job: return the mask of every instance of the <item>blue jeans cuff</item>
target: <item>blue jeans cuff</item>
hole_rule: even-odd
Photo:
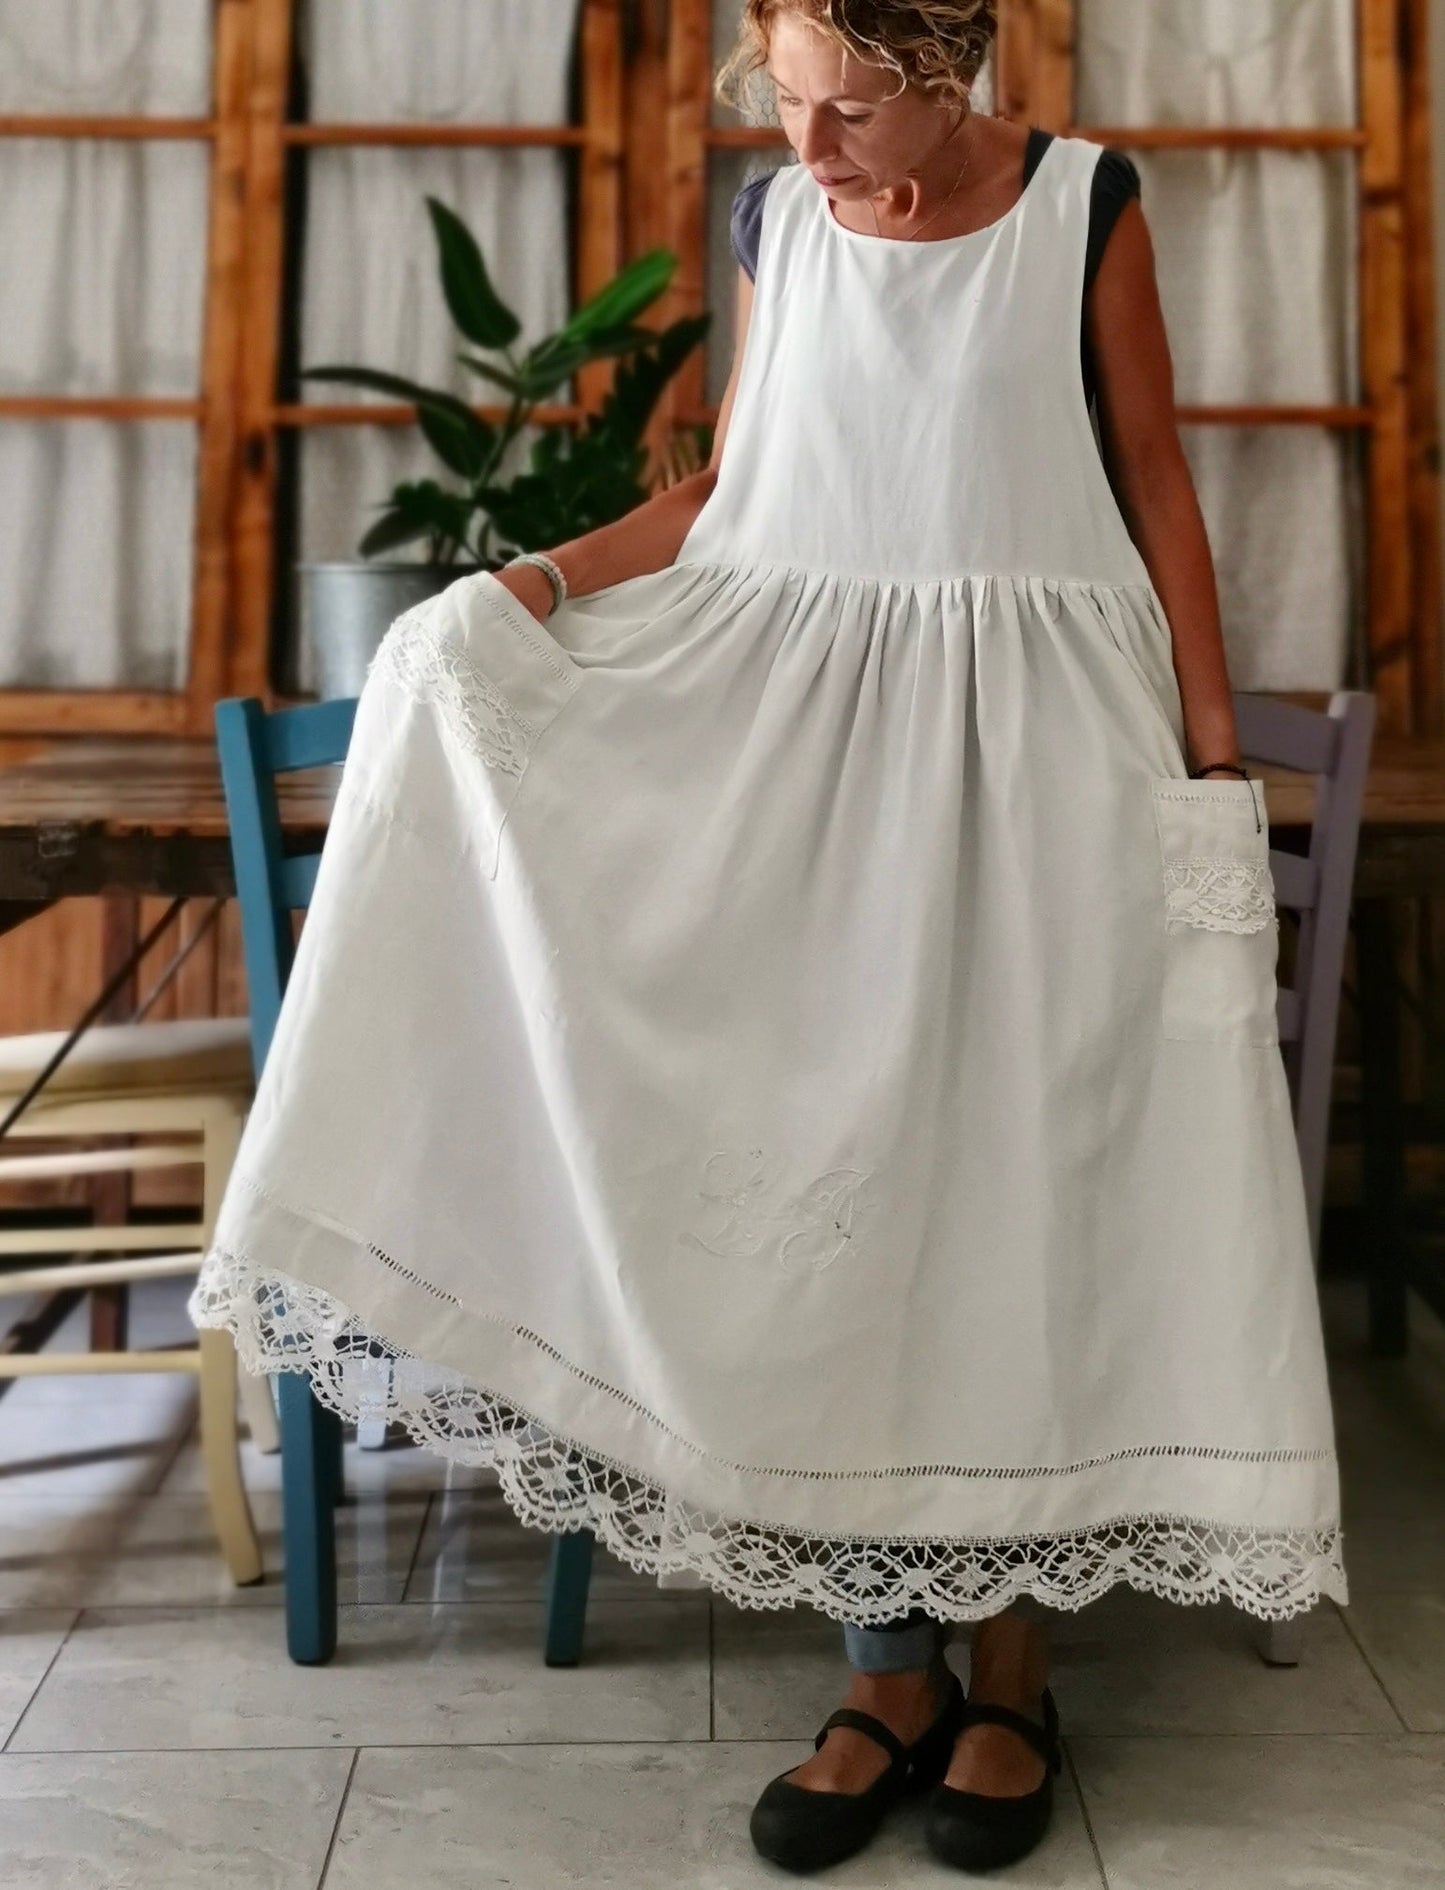
[[[871,1673],[899,1672],[930,1667],[940,1656],[946,1637],[942,1624],[917,1611],[900,1623],[871,1628],[844,1622],[845,1654],[849,1665],[856,1671]]]

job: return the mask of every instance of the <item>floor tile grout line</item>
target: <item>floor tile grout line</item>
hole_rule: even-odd
[[[354,1743],[356,1751],[499,1752],[526,1750],[605,1750],[634,1748],[794,1746],[809,1743],[810,1733],[791,1735],[647,1738],[448,1740],[362,1740]],[[307,1752],[336,1752],[351,1742],[339,1741],[329,1745],[236,1745],[100,1747],[53,1747],[0,1751],[0,1771],[6,1759],[78,1757],[174,1757],[213,1754],[291,1754]],[[1439,1743],[1445,1751],[1445,1731],[1418,1733],[1406,1730],[1377,1733],[1207,1734],[1095,1733],[1070,1735],[1074,1740],[1131,1739],[1139,1742],[1197,1738],[1226,1739],[1362,1740],[1372,1743],[1416,1742]]]
[[[1401,1731],[1410,1732],[1414,1730],[1409,1726],[1401,1709],[1393,1697],[1351,1622],[1347,1610],[1340,1609],[1339,1613],[1346,1632],[1352,1642],[1389,1708],[1399,1722]]]
[[[10,1752],[12,1743],[41,1689],[45,1684],[69,1641],[84,1612],[84,1608],[76,1607],[72,1613],[72,1617],[45,1667],[45,1671],[32,1689],[0,1749],[0,1757]]]
[[[436,1492],[428,1492],[422,1515],[421,1524],[417,1534],[406,1573],[401,1586],[399,1605],[406,1605],[408,1601],[408,1592],[415,1574],[421,1551],[431,1520],[436,1499]]]
[[[320,1873],[316,1882],[315,1890],[323,1890],[331,1865],[362,1748],[358,1745],[352,1749],[351,1759]]]
[[[284,1606],[281,1580],[276,1580],[276,1601],[183,1598],[139,1601],[27,1601],[0,1604],[0,1619],[7,1613],[63,1612],[73,1609],[100,1614],[138,1613],[159,1616],[183,1613],[197,1616],[263,1611]],[[545,1609],[546,1601],[538,1599],[532,1588],[512,1596],[488,1596],[400,1601],[343,1601],[337,1605],[345,1610],[405,1609],[412,1612],[427,1607],[454,1609],[490,1609],[503,1607]],[[626,1593],[605,1593],[589,1595],[589,1606],[644,1608],[656,1604],[664,1610],[696,1610],[699,1597],[678,1595],[664,1598]],[[260,1583],[250,1592],[260,1592]],[[538,1584],[545,1578],[539,1571]]]
[[[1110,1890],[1108,1875],[1101,1849],[1094,1828],[1070,1737],[1060,1738],[1086,1834],[1099,1876],[1102,1890]]]

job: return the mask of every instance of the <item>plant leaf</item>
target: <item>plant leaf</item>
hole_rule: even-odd
[[[473,480],[481,474],[492,450],[495,434],[491,426],[462,404],[423,401],[418,403],[418,423],[425,438],[449,469]]]
[[[677,265],[676,252],[660,247],[648,251],[624,267],[612,280],[580,306],[557,333],[556,340],[583,341],[596,332],[608,330],[630,321],[657,298],[668,285]]]
[[[521,324],[514,312],[501,301],[492,285],[479,246],[464,222],[437,198],[426,197],[438,246],[443,292],[454,321],[469,340],[485,348],[503,348],[518,336]]]
[[[390,395],[410,403],[423,398],[432,399],[439,397],[434,391],[397,374],[359,366],[324,365],[300,371],[299,379],[349,384]]]
[[[358,549],[362,557],[370,557],[412,542],[428,534],[432,528],[427,522],[408,515],[398,510],[389,510],[368,529],[359,542]]]
[[[518,378],[508,370],[496,367],[472,355],[458,354],[456,360],[471,371],[503,389],[511,397],[522,392]]]

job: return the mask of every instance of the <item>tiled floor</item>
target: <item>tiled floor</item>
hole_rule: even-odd
[[[542,1666],[540,1582],[549,1541],[516,1525],[485,1474],[457,1475],[418,1450],[347,1454],[356,1501],[343,1511],[341,1651],[327,1669],[296,1668],[285,1657],[278,1582],[236,1592],[221,1571],[205,1513],[187,1381],[156,1379],[22,1381],[0,1401],[0,1879],[3,1890],[316,1890],[565,1890],[731,1890],[791,1880],[751,1852],[746,1815],[764,1780],[798,1760],[844,1686],[836,1625],[810,1614],[743,1611],[703,1593],[669,1592],[599,1554],[583,1664],[571,1671]],[[1042,1846],[1000,1878],[1060,1890],[1445,1890],[1445,1336],[1422,1309],[1413,1356],[1400,1365],[1364,1353],[1357,1288],[1330,1282],[1324,1297],[1344,1473],[1349,1609],[1327,1604],[1306,1619],[1299,1667],[1268,1668],[1253,1649],[1253,1623],[1227,1608],[1182,1608],[1119,1588],[1082,1613],[1050,1615],[1053,1677],[1068,1747],[1054,1822]],[[898,1813],[872,1848],[822,1879],[863,1889],[957,1880],[924,1851],[917,1806]],[[270,1568],[279,1566],[278,1462],[247,1455]],[[173,1290],[139,1306],[137,1343],[185,1338],[184,1314]],[[966,1678],[966,1633],[950,1652]]]

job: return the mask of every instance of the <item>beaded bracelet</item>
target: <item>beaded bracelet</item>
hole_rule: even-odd
[[[548,578],[552,593],[552,610],[556,610],[568,595],[565,577],[558,565],[548,555],[538,552],[525,552],[512,558],[506,568],[511,568],[520,564],[532,564],[541,569]]]

